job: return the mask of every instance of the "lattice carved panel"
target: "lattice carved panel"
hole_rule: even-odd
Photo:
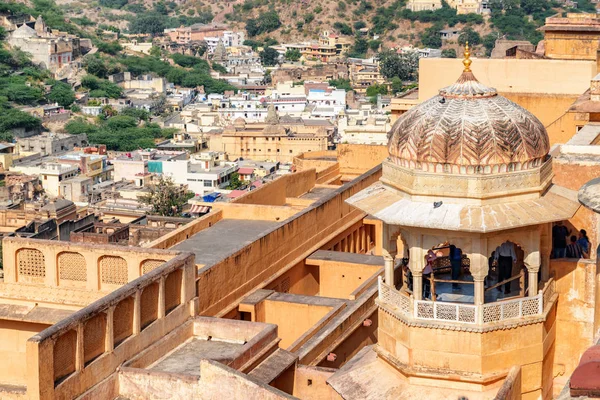
[[[114,256],[104,256],[100,259],[99,263],[101,278],[101,283],[106,284],[123,285],[128,282],[128,272],[126,260],[120,257]]]
[[[101,313],[86,322],[84,328],[83,343],[84,341],[84,362],[87,363],[91,361],[106,351],[105,350],[106,315],[106,314]]]
[[[140,265],[141,275],[143,275],[155,269],[166,262],[166,261],[162,260],[148,259],[149,260],[144,260]]]
[[[141,325],[142,329],[143,329],[157,319],[158,315],[158,301],[159,287],[158,283],[154,283],[144,289],[141,295]]]
[[[36,249],[21,249],[16,252],[16,257],[18,272],[18,279],[24,278],[24,280],[29,281],[43,282],[46,275],[45,257],[41,251]]]
[[[182,274],[182,270],[178,269],[169,274],[165,280],[165,310],[167,314],[181,303],[181,294]]]
[[[57,338],[54,344],[53,351],[54,381],[58,380],[74,372],[75,371],[77,334],[75,330],[70,330]]]
[[[87,281],[87,274],[85,257],[79,253],[71,252],[64,252],[59,254],[58,259],[59,280],[63,281],[63,280],[83,282]]]
[[[113,314],[113,334],[115,347],[133,334],[134,299],[130,297],[118,303],[115,308]]]

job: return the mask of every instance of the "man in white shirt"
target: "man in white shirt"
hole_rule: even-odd
[[[501,282],[505,280],[510,278],[512,274],[512,264],[516,263],[517,259],[513,243],[507,240],[498,247],[495,252],[495,258],[498,263],[498,282]],[[510,281],[504,285],[504,293],[507,294],[510,292]],[[498,291],[501,291],[501,287],[497,286]]]

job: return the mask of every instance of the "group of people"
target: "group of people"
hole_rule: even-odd
[[[553,241],[552,258],[589,258],[591,244],[584,228],[578,232],[578,236],[572,235],[572,231],[565,226],[559,220],[552,229]],[[463,255],[461,249],[446,243],[441,246],[428,250],[425,256],[425,267],[423,271],[423,298],[431,298],[431,278],[433,277],[435,260],[444,256],[443,249],[449,249],[448,256],[451,266],[452,290],[460,289],[458,281],[461,273]],[[502,282],[512,278],[513,266],[518,260],[514,243],[507,240],[499,246],[492,253],[488,260],[490,272],[497,266],[498,275],[497,282]],[[498,292],[504,290],[504,294],[510,294],[511,281],[497,287]],[[412,277],[408,265],[408,258],[403,264],[408,276],[409,287],[412,291]]]
[[[572,234],[572,230],[563,225],[562,221],[558,221],[553,227],[552,232],[552,241],[553,245],[552,254],[552,258],[589,258],[590,254],[590,242],[586,232],[583,228],[579,231],[577,236]],[[567,244],[567,238],[569,239]]]
[[[445,246],[438,247],[434,249],[430,249],[425,256],[425,267],[423,271],[424,282],[423,289],[423,297],[428,299],[431,295],[431,287],[430,280],[434,271],[433,270],[434,263],[436,259],[443,256],[442,249],[449,248],[449,258],[451,265],[451,279],[454,281],[458,280],[460,276],[462,263],[462,250],[454,245],[443,245]],[[459,289],[459,284],[453,282],[452,285],[453,290]]]

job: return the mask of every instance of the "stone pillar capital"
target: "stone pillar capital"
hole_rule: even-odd
[[[532,273],[535,272],[535,273],[539,272],[541,266],[540,263],[530,263],[524,262],[525,265],[528,272]]]

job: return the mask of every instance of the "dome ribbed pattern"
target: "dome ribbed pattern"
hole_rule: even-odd
[[[464,72],[455,84],[440,90],[440,94],[414,107],[399,118],[388,134],[389,138],[388,148],[391,160],[396,164],[412,167],[422,164],[436,164],[480,167],[518,163],[520,170],[536,166],[545,159],[550,147],[547,133],[543,125],[533,114],[511,101],[497,94],[496,90],[479,83],[471,72]]]

